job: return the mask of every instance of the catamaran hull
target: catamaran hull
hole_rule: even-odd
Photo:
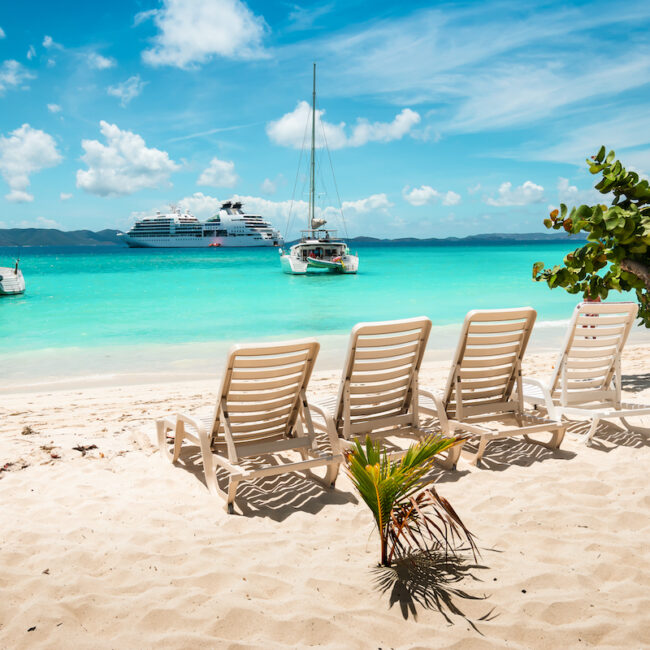
[[[145,239],[134,238],[126,234],[122,234],[121,238],[129,247],[136,248],[207,248],[212,247],[216,248],[223,247],[270,247],[282,245],[282,239],[254,239],[248,236],[210,237],[166,237],[154,238],[148,237]]]
[[[330,265],[324,264],[319,266],[289,255],[281,255],[281,266],[284,273],[298,275],[332,273],[343,274],[356,274],[358,270],[358,257],[354,256],[349,256],[344,258],[342,268],[341,265]]]

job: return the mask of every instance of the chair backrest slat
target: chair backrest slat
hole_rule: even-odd
[[[444,393],[444,404],[449,417],[464,419],[489,413],[510,412],[521,408],[520,399],[514,400],[512,396],[521,368],[521,361],[529,340],[536,317],[535,309],[527,308],[496,310],[476,310],[468,313],[463,325]]]
[[[224,422],[227,420],[236,453],[254,449],[262,449],[261,444],[288,437],[293,432],[302,405],[300,396],[306,390],[320,346],[316,340],[307,339],[277,344],[234,345],[229,354],[220,391],[219,405],[215,410],[212,429],[213,445],[226,446]]]
[[[563,346],[551,378],[550,387],[552,395],[564,405],[588,401],[618,400],[620,395],[620,377],[614,378],[623,348],[627,340],[638,311],[638,304],[630,302],[607,302],[605,303],[581,303],[576,306],[570,322]]]
[[[386,426],[417,425],[417,381],[432,322],[425,317],[400,320],[358,324],[352,331],[338,395],[335,416],[335,421],[338,431],[346,437],[354,433],[368,432]]]

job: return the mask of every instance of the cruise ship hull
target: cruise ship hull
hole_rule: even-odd
[[[134,248],[185,248],[228,247],[267,247],[278,246],[283,243],[281,239],[259,239],[248,236],[206,237],[159,237],[135,238],[124,233],[121,237],[128,246]]]

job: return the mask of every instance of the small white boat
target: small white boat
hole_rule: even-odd
[[[314,63],[313,76],[313,86],[311,120],[311,140],[310,181],[308,215],[308,229],[303,231],[299,242],[291,246],[288,252],[280,248],[281,267],[284,272],[290,274],[326,273],[357,274],[359,263],[358,256],[351,254],[347,244],[336,237],[336,231],[323,229],[326,221],[315,216],[315,198],[316,194],[315,183],[315,126],[316,104],[316,68]]]
[[[17,260],[14,267],[0,267],[0,295],[15,295],[24,293],[25,289],[25,281],[22,273],[19,268],[19,260]]]

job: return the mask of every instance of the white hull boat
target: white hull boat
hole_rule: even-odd
[[[345,242],[336,238],[336,231],[323,229],[326,221],[315,216],[315,130],[316,98],[316,69],[314,63],[313,89],[311,119],[311,145],[308,229],[303,231],[299,242],[291,246],[288,252],[280,249],[281,268],[285,273],[299,275],[327,273],[344,274],[357,274],[359,263],[358,256],[350,253],[348,246]]]
[[[120,238],[130,247],[139,248],[207,248],[230,247],[269,247],[282,245],[283,241],[278,231],[267,221],[260,216],[244,212],[241,201],[227,201],[222,204],[219,212],[203,223],[188,212],[183,212],[173,206],[171,213],[163,214],[159,213],[139,219],[127,233],[119,233]]]
[[[16,262],[15,267],[0,267],[0,295],[17,295],[25,292],[25,281],[22,273],[18,267],[18,262]]]
[[[355,274],[358,269],[358,257],[351,254],[346,243],[329,238],[329,234],[333,231],[309,231],[310,235],[315,233],[315,237],[306,236],[297,244],[293,245],[287,253],[280,249],[282,270],[286,273],[301,275],[305,274],[326,273]]]

